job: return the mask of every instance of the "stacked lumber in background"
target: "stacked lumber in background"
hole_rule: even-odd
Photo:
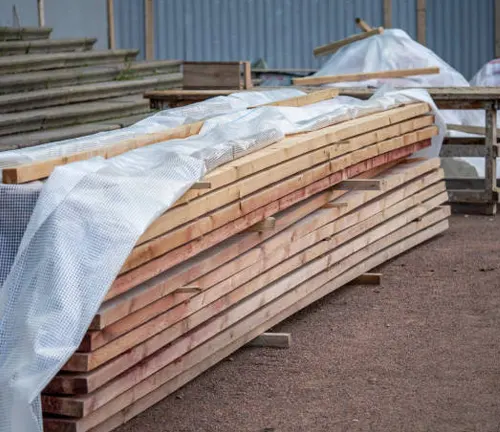
[[[147,90],[177,88],[182,86],[181,62],[173,60],[134,62],[139,50],[92,50],[96,38],[49,40],[50,29],[25,28],[21,29],[2,27],[0,31],[0,151],[26,147],[125,127],[149,115],[151,111],[148,103],[141,95]]]
[[[423,102],[408,105],[369,115],[312,132],[289,136],[279,142],[215,169],[150,226],[138,242],[109,291],[79,348],[43,392],[44,427],[47,432],[103,432],[112,430],[165,397],[265,331],[299,310],[390,259],[446,230],[449,213],[443,175],[438,159],[407,159],[417,151],[428,147],[437,130],[428,105]]]

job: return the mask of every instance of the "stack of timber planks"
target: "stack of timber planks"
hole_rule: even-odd
[[[140,239],[114,282],[77,351],[45,389],[42,396],[45,431],[50,432],[103,432],[112,430],[159,401],[265,331],[306,306],[390,259],[445,231],[448,225],[447,195],[438,159],[409,159],[415,152],[429,146],[437,130],[428,104],[413,103],[309,132],[287,137],[277,143],[215,169],[150,226]]]
[[[139,51],[126,49],[94,50],[95,38],[64,39],[50,39],[51,28],[20,28],[0,27],[0,152],[39,145],[46,143],[74,138],[94,133],[116,130],[130,125],[150,115],[152,111],[147,100],[143,99],[143,93],[150,90],[176,88],[182,85],[181,61],[173,60],[149,61],[134,61]]]

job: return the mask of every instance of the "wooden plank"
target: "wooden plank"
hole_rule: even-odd
[[[358,41],[363,40],[369,37],[383,33],[384,28],[380,27],[370,31],[359,34],[353,35],[344,39],[324,45],[318,47],[313,50],[313,54],[317,57],[333,53],[344,46]]]
[[[318,91],[312,92],[308,94],[287,99],[256,106],[249,107],[249,109],[265,106],[278,106],[299,107],[316,103],[322,101],[334,98],[340,93],[338,89],[331,88]]]
[[[382,210],[380,202],[376,202],[366,205],[356,221],[352,215],[337,219],[352,209],[346,209],[342,212],[334,213],[327,212],[320,217],[315,213],[314,217],[308,217],[292,228],[286,230],[277,236],[265,242],[256,250],[260,253],[243,255],[217,269],[215,272],[205,275],[193,282],[199,286],[203,286],[205,291],[210,287],[231,283],[233,287],[237,285],[236,281],[245,282],[250,278],[257,276],[269,266],[277,264],[283,252],[294,253],[299,251],[296,247],[290,248],[291,239],[299,239],[306,244],[312,240],[324,239],[334,235],[336,230],[345,229],[352,225],[365,219]],[[442,172],[437,176],[432,174],[395,191],[384,198],[381,202],[387,207],[394,206],[385,216],[396,214],[404,208],[413,206],[441,194],[440,198],[443,203],[447,199],[443,182],[428,188],[428,184],[433,184],[437,179],[442,178]],[[131,330],[138,323],[134,320],[131,324],[128,318],[108,328],[103,332],[92,332],[92,343],[91,348],[95,350]],[[352,198],[362,204],[362,194],[350,194]],[[144,322],[155,317],[144,313],[141,309],[141,316]],[[260,259],[267,263],[265,268],[256,264]],[[158,330],[153,320],[146,325]],[[405,198],[408,194],[421,189],[425,189],[410,196]],[[315,229],[321,229],[316,234],[310,235]],[[199,293],[199,288],[196,290],[193,294]],[[167,314],[174,313],[172,309]],[[330,223],[338,219],[335,224]],[[238,270],[238,277],[234,272]],[[215,301],[214,296],[209,299]],[[174,294],[179,291],[175,289]],[[184,310],[185,306],[181,306]]]
[[[417,0],[417,40],[421,45],[426,45],[426,0]]]
[[[328,260],[334,256],[332,252],[323,258],[299,269],[285,278],[266,286],[265,290],[253,294],[247,300],[232,307],[229,312],[219,318],[226,318],[229,324],[219,330],[224,330],[239,321],[240,313],[254,317],[256,324],[263,321],[263,317],[276,315],[276,310],[273,314],[268,310],[269,305],[284,304],[290,305],[283,299],[289,299],[293,304],[302,296],[290,295],[307,280],[310,285],[308,290],[314,290],[323,285],[329,280],[339,277],[354,266],[366,260],[367,264],[373,267],[379,264],[371,257],[381,250],[385,249],[406,238],[431,225],[439,224],[448,215],[444,209],[438,209],[428,214],[419,222],[413,222],[399,229],[394,230],[388,223],[379,226],[380,237],[377,241],[370,243],[366,237],[369,233],[363,236],[364,240],[357,241],[357,246],[348,243],[342,250],[342,259],[335,261],[336,265],[328,265]],[[109,392],[107,398],[99,400],[98,396],[103,396],[95,394],[84,397],[67,399],[64,401],[72,403],[84,400],[96,408],[102,406],[105,400],[113,403],[123,394],[124,387],[115,385],[119,381],[115,381],[106,387]],[[83,431],[98,424],[107,418],[112,410],[107,402],[107,409],[94,412],[78,422]],[[154,356],[146,360],[152,365],[152,358],[157,361],[149,376],[162,370],[167,363],[160,362]],[[203,341],[204,336],[199,340],[196,331],[191,333],[188,339],[182,339],[179,343],[196,342]],[[208,332],[215,326],[217,319],[206,324],[203,328],[204,332]],[[253,305],[258,302],[262,303],[264,298],[266,306],[255,313]],[[120,378],[128,389],[132,388],[131,375],[128,380]],[[159,353],[158,357],[167,353],[175,345],[171,345]],[[142,381],[142,376],[138,376],[140,371],[132,378],[138,382]],[[248,322],[242,321],[232,327],[234,335],[237,326],[244,322],[248,326]],[[111,390],[115,384],[114,392],[119,392],[115,397],[111,397]],[[156,376],[157,385],[164,381]],[[142,393],[134,387],[135,395]],[[44,397],[44,402],[48,404],[49,397]],[[382,255],[387,259],[390,253],[386,253]],[[50,398],[61,402],[61,398]],[[266,315],[260,315],[262,311],[266,311]],[[340,251],[335,248],[335,255]],[[352,277],[341,282],[348,282]],[[363,243],[367,245],[358,249]],[[323,271],[328,267],[327,274]],[[384,235],[384,228],[388,233]],[[357,251],[352,254],[348,251]]]
[[[251,66],[249,61],[240,62],[240,63],[243,69],[242,73],[243,79],[242,88],[247,89],[252,89],[253,87],[252,75],[251,70]]]
[[[108,418],[94,428],[91,432],[108,432],[121,425],[164,398],[244,345],[259,334],[340,287],[365,270],[368,265],[376,266],[416,246],[445,231],[448,227],[447,221],[443,221],[420,232],[394,245],[386,252],[382,252],[375,255],[368,261],[357,265],[339,277],[331,280],[317,288],[321,282],[315,283],[314,291],[302,295],[307,284],[303,284],[293,292],[299,300],[295,303],[281,309],[269,319],[263,318],[258,322],[255,316],[249,317],[228,331],[220,333],[217,340],[217,348],[213,348],[204,355],[200,354],[201,350],[194,350],[173,365],[167,367],[146,381],[141,387],[137,387],[134,393],[130,390],[117,398],[105,408],[109,412],[117,412],[113,416]],[[56,431],[60,432],[62,427],[70,425],[72,432],[77,430],[74,421],[58,419],[54,425],[53,419],[47,419],[45,426],[57,427]],[[260,313],[270,313],[271,304]],[[169,375],[175,378],[161,380]],[[138,394],[145,394],[140,399]],[[321,280],[319,276],[314,282]],[[174,367],[178,367],[176,371],[172,371]]]
[[[495,191],[493,199],[491,191],[481,190],[470,190],[466,189],[458,190],[448,189],[449,199],[450,203],[471,203],[478,204],[491,203],[491,200],[496,198],[498,201],[498,198]]]
[[[99,156],[106,158],[117,156],[131,150],[163,141],[186,138],[190,136],[198,134],[205,122],[202,121],[176,127],[163,132],[153,133],[130,139],[124,140],[116,144],[91,150],[84,151],[65,156],[30,163],[10,168],[7,167],[2,169],[2,179],[3,183],[12,183],[16,184],[28,182],[48,177],[53,170],[58,166]],[[315,97],[309,99],[305,98],[301,100],[301,106],[316,102]],[[326,97],[329,93],[321,93],[322,97]],[[295,99],[290,103],[298,103]]]
[[[405,144],[417,143],[428,139],[437,132],[434,127],[424,129],[417,133],[409,134],[374,145],[320,164],[290,177],[278,184],[265,188],[258,192],[232,204],[225,208],[207,216],[206,223],[209,228],[215,225],[216,217],[222,217],[222,225],[248,215],[248,221],[241,226],[244,230],[279,211],[279,201],[294,191],[327,177],[333,176],[328,183],[329,187],[350,176],[342,177],[333,173],[340,173],[350,165],[354,158],[360,162],[371,158],[378,154],[383,155],[395,149],[400,148]],[[173,244],[170,240],[174,234],[168,232],[183,223],[187,213],[191,219],[200,216],[213,208],[218,208],[226,203],[217,201],[214,196],[207,195],[207,199],[203,201],[195,201],[177,209],[184,211],[166,213],[167,217],[163,221],[163,230],[166,234],[158,233],[152,241],[136,247],[132,252],[122,268],[121,274],[111,288],[134,279],[138,284],[145,281],[141,278],[136,280],[137,275],[147,273],[145,263],[154,263],[147,268],[156,268],[150,278],[160,271],[156,266],[155,258],[163,261],[166,255],[160,256],[172,249]],[[190,245],[186,245],[183,237],[179,248],[169,254],[171,265],[179,260],[183,254],[183,250],[192,250]],[[229,192],[223,189],[221,200],[227,199]],[[272,180],[273,172],[269,171],[262,174]],[[191,238],[196,238],[200,233],[193,233],[190,228]],[[242,195],[241,189],[235,187],[237,195]],[[309,159],[303,161],[306,165]],[[266,210],[265,205],[271,205]]]
[[[354,136],[376,131],[379,141],[411,131],[416,128],[405,121],[428,112],[429,108],[427,104],[415,104],[399,109],[360,118],[312,132],[296,136],[289,137],[266,148],[228,163],[216,169],[207,175],[203,180],[211,182],[213,189],[217,189],[259,172],[269,173],[269,168],[285,162],[297,157],[321,148],[329,144],[345,141]],[[165,217],[171,219],[171,212],[176,211],[173,208],[157,219],[139,239],[138,245],[167,231],[163,225]],[[189,191],[177,203],[192,201],[197,196],[203,195],[203,191],[198,191],[195,195],[193,191]],[[428,117],[414,120],[420,125],[432,124],[433,120]],[[245,195],[255,191],[256,184],[247,180],[247,190]],[[389,126],[397,124],[401,127],[400,133],[394,135],[394,129]],[[347,146],[338,147],[335,153],[340,154],[346,152]],[[242,191],[238,189],[236,199],[240,198]],[[233,189],[233,194],[237,191]]]
[[[380,273],[364,273],[349,283],[351,285],[380,285],[381,283],[382,274]]]
[[[184,298],[175,301],[175,297],[168,296],[168,292],[176,292],[175,288],[179,284],[175,281],[176,273],[170,280],[170,287],[163,282],[160,286],[151,287],[153,298],[149,300],[149,306],[144,307],[144,298],[149,292],[142,292],[142,296],[131,299],[126,299],[122,314],[125,318],[106,328],[105,332],[90,332],[86,337],[87,344],[82,351],[94,350],[136,327],[181,302]],[[232,276],[237,272],[255,263],[261,258],[263,248],[259,247],[238,256],[236,251],[219,267],[213,266],[207,273],[198,275],[198,279],[191,279],[194,277],[187,275],[185,281],[190,278],[189,282],[201,286],[207,287],[212,286]],[[384,202],[390,205],[404,198],[408,194],[415,193],[416,199],[423,200],[429,196],[416,193],[420,188],[424,188],[442,178],[442,172],[424,176],[419,182],[414,182],[402,190],[398,190],[386,197]],[[292,238],[299,238],[307,234],[316,227],[329,222],[320,218],[309,222],[308,229],[304,228],[304,223],[307,223],[307,218],[301,223],[300,233],[294,233],[292,237],[289,231],[283,231],[266,244],[266,250],[270,249],[270,254],[275,249],[280,249],[289,244]],[[327,217],[335,219],[336,215],[342,215],[356,207],[352,206],[337,213],[326,212]],[[357,194],[358,204],[362,205],[368,199],[367,194]],[[375,213],[379,208],[375,205],[370,205],[366,208]],[[130,315],[125,315],[128,305],[130,310]],[[162,295],[166,296],[154,302],[155,299]],[[371,192],[369,196],[380,194],[377,192]],[[259,244],[254,242],[253,247]],[[165,307],[161,306],[166,303]]]
[[[385,28],[391,28],[392,26],[392,0],[384,0],[383,5],[384,25]]]
[[[152,60],[155,58],[154,45],[154,7],[153,0],[144,0],[144,7],[145,13],[144,18],[145,28],[144,26],[145,36],[145,54],[146,60]]]
[[[207,88],[236,89],[244,88],[241,84],[241,62],[189,62],[185,61],[183,65],[183,88],[187,89],[194,88],[202,89]]]
[[[463,145],[452,145],[448,144],[442,146],[440,153],[440,157],[485,157],[486,151],[484,144],[484,138],[482,145],[469,145],[471,144]],[[499,153],[499,147],[500,146],[496,145],[492,147],[494,157],[497,157]]]
[[[362,18],[358,17],[355,20],[356,25],[363,31],[365,32],[369,32],[373,30],[373,28],[366,23]]]
[[[496,207],[498,201],[497,186],[497,179],[496,172],[497,168],[495,147],[497,147],[497,104],[495,103],[490,106],[486,111],[486,127],[485,150],[485,193],[490,196],[485,202],[492,205],[494,207]],[[492,211],[496,214],[496,208]]]
[[[430,140],[410,145],[400,149],[394,150],[340,171],[296,191],[268,205],[246,215],[235,222],[226,225],[208,234],[144,264],[140,267],[122,275],[114,282],[106,298],[110,298],[127,291],[141,283],[154,277],[166,270],[203,251],[219,243],[230,236],[242,231],[261,220],[291,206],[296,203],[330,187],[345,178],[355,176],[361,172],[407,156],[430,145]]]
[[[120,143],[106,147],[85,151],[52,159],[45,160],[10,168],[2,169],[3,183],[17,184],[24,183],[48,177],[53,170],[58,166],[99,156],[106,158],[117,156],[131,150],[171,139],[185,138],[199,133],[204,122],[198,122],[181,126],[162,132],[147,135],[122,141]]]
[[[144,287],[138,287],[128,294],[107,302],[102,305],[91,327],[96,330],[106,327],[126,316],[130,320],[136,318],[128,328],[129,329],[152,317],[172,306],[170,302],[164,305],[158,304],[162,297],[166,295],[177,287],[192,284],[194,280],[218,268],[215,274],[224,279],[229,277],[234,273],[226,273],[221,266],[240,255],[246,252],[241,258],[254,263],[261,253],[252,253],[251,249],[261,243],[264,239],[281,232],[287,227],[332,200],[342,196],[347,192],[343,191],[330,192],[326,191],[315,196],[276,215],[276,226],[273,233],[267,233],[263,236],[253,233],[244,233],[226,241],[219,246],[184,263],[179,267],[161,275],[155,283]],[[439,159],[412,162],[404,171],[397,167],[390,168],[390,176],[384,176],[388,189],[394,188],[440,166]],[[369,199],[377,196],[382,192],[375,191],[358,195],[360,205],[364,203]],[[386,170],[385,166],[364,172],[360,177],[373,177]],[[110,329],[109,334],[118,333],[118,329]],[[352,205],[346,209],[344,205],[343,211],[352,210]],[[148,314],[144,307],[151,305]]]
[[[119,374],[127,365],[124,361],[130,357],[139,361],[137,355],[149,355],[190,328],[194,328],[215,313],[219,313],[232,304],[241,300],[250,292],[254,292],[263,282],[268,283],[281,277],[285,274],[324,254],[329,248],[336,247],[350,240],[364,230],[371,229],[392,216],[395,216],[416,204],[413,199],[407,199],[403,203],[375,214],[363,208],[360,215],[348,215],[335,224],[328,224],[319,230],[301,238],[288,247],[272,251],[260,261],[240,272],[238,277],[233,276],[230,281],[225,280],[199,295],[190,299],[189,303],[173,308],[142,326],[127,333],[114,341],[91,353],[75,354],[63,370],[72,370],[82,368],[88,371],[108,362],[104,367],[107,376],[98,381],[102,384],[102,380],[111,378],[112,373]],[[442,186],[436,185],[429,193],[433,198],[409,211],[406,216],[394,217],[391,226],[404,225],[425,213],[432,207],[436,207],[446,201],[447,197]],[[126,351],[125,357],[121,356],[110,362],[115,357]],[[147,339],[140,348],[135,344]],[[207,310],[197,311],[209,305]],[[96,375],[103,373],[99,368]],[[348,228],[342,230],[344,223]],[[360,216],[362,223],[357,223]]]
[[[115,27],[114,10],[114,0],[107,0],[106,4],[107,10],[107,27],[108,49],[115,49],[116,47]]]
[[[427,68],[398,69],[383,71],[360,73],[338,75],[296,78],[293,79],[293,83],[299,85],[317,85],[333,83],[356,81],[363,81],[373,79],[398,78],[413,76],[435,74],[439,74],[440,70],[438,67],[425,67]]]
[[[446,124],[446,127],[448,130],[457,131],[485,136],[486,134],[486,129],[485,127],[475,126],[462,125],[454,124]]]
[[[325,149],[318,150],[295,159],[286,164],[276,166],[222,189],[198,199],[189,201],[186,205],[171,209],[152,225],[141,238],[124,267],[122,273],[133,268],[130,264],[135,255],[144,255],[150,258],[159,254],[148,249],[152,245],[162,242],[161,246],[163,253],[174,248],[197,236],[202,235],[227,223],[234,219],[262,206],[283,194],[290,192],[292,187],[298,188],[324,175],[325,169],[330,171],[335,168],[328,165],[335,163],[340,170],[343,162],[354,156],[348,156],[350,150],[354,151],[358,148],[373,145],[380,136],[377,132],[358,136],[350,145],[339,147],[335,144]],[[386,136],[397,136],[391,140],[383,141],[382,146],[387,149],[398,143],[397,133],[410,124],[390,127],[386,132]],[[429,138],[430,129],[427,134],[423,128],[418,137],[407,135],[409,142]],[[285,179],[288,174],[292,174],[286,182],[272,188],[273,192],[270,196],[268,185]],[[339,155],[346,154],[345,159],[335,158],[328,164],[329,156],[334,156],[333,151]],[[249,194],[248,186],[252,189],[262,185],[261,189]],[[428,120],[415,122],[415,126],[424,125]],[[180,230],[168,232],[186,223]],[[148,239],[153,239],[153,243],[147,243]],[[307,167],[318,165],[315,169]],[[191,223],[192,218],[198,218]],[[244,197],[238,201],[238,197]],[[364,153],[355,153],[359,155]],[[208,214],[213,211],[217,212]]]
[[[361,239],[357,240],[357,246],[353,248],[353,246],[348,243],[340,249],[335,249],[335,261],[332,262],[332,265],[339,260],[345,258],[346,255],[350,254],[350,251],[357,250],[361,250],[364,248],[359,245],[365,245],[367,241],[369,244],[371,240],[365,236],[364,240]],[[396,229],[396,227],[384,222],[381,226],[377,226],[379,227],[374,231],[370,233],[376,237],[373,239],[383,238],[385,234],[384,233],[384,229],[386,232],[388,228],[391,232]],[[415,213],[413,211],[413,214],[409,214],[404,217],[404,215],[399,218],[399,226],[407,226],[408,221],[409,221],[413,218]],[[210,336],[204,332],[207,330],[200,329],[203,331],[196,330],[200,335],[201,338],[205,340]],[[309,269],[318,267],[316,260],[309,265]],[[201,315],[205,314],[205,317],[208,316],[207,313],[208,309],[201,312],[197,314],[201,316]],[[305,272],[301,273],[307,278],[309,276],[314,273],[309,274]],[[108,398],[113,397],[109,391],[109,386],[106,390],[108,391]],[[330,247],[339,245],[338,241],[337,243],[330,243]],[[140,380],[142,378],[138,375],[135,379]],[[378,220],[379,222],[385,220],[379,217]],[[275,296],[279,294],[275,291],[272,295]],[[108,364],[106,367],[109,373],[110,368]],[[320,242],[319,246],[324,245],[325,242]],[[83,399],[88,401],[89,397],[83,397]],[[288,267],[293,270],[294,269],[293,265]],[[101,393],[101,400],[102,402],[104,397]],[[194,316],[192,316],[191,321],[195,320]],[[165,349],[169,350],[171,345],[170,345]],[[344,233],[344,238],[349,234]],[[172,329],[167,329],[167,331],[172,332]],[[78,398],[71,399],[74,401],[78,400]],[[428,211],[428,209],[424,209],[424,213]],[[71,376],[65,376],[62,378],[67,378]],[[268,277],[266,280],[272,281]],[[154,364],[159,364],[156,360]],[[106,380],[110,377],[108,376],[104,379]],[[333,256],[333,253],[330,252],[330,255]],[[193,322],[192,327],[189,328],[195,327]],[[147,373],[147,371],[143,371],[142,373]],[[261,276],[261,280],[264,280],[262,277]],[[322,250],[325,250],[323,246]],[[88,373],[87,376],[91,376]],[[203,335],[200,333],[205,333]],[[97,406],[93,405],[95,409],[95,407]],[[230,305],[225,306],[229,307]],[[90,398],[92,398],[91,394]],[[127,365],[124,366],[127,367]],[[116,383],[115,386],[116,389]],[[442,202],[442,197],[441,200]],[[234,293],[233,296],[234,298]],[[176,325],[178,324],[173,324]],[[147,342],[150,343],[152,342]],[[166,341],[164,344],[165,345]],[[164,353],[159,353],[162,354]],[[95,399],[94,402],[95,404]]]
[[[342,190],[383,190],[385,186],[383,180],[377,179],[349,179],[341,182],[335,186],[335,189]]]
[[[257,347],[284,348],[289,348],[291,345],[291,333],[263,333],[252,340],[245,345],[247,347]]]

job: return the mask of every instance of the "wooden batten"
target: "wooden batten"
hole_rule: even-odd
[[[383,33],[384,30],[383,27],[378,27],[378,28],[359,34],[354,35],[341,40],[323,45],[318,47],[313,50],[313,54],[317,57],[334,53],[339,49],[347,45],[367,38],[373,36]]]

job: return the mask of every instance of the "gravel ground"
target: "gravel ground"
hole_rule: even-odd
[[[244,348],[161,402],[120,428],[119,432],[213,432],[416,431],[463,431],[500,432],[500,243],[497,239],[500,217],[452,216],[450,231],[382,266],[383,280],[381,286],[353,286],[345,287],[297,314],[273,330],[292,333],[292,348],[284,350],[265,348]]]

